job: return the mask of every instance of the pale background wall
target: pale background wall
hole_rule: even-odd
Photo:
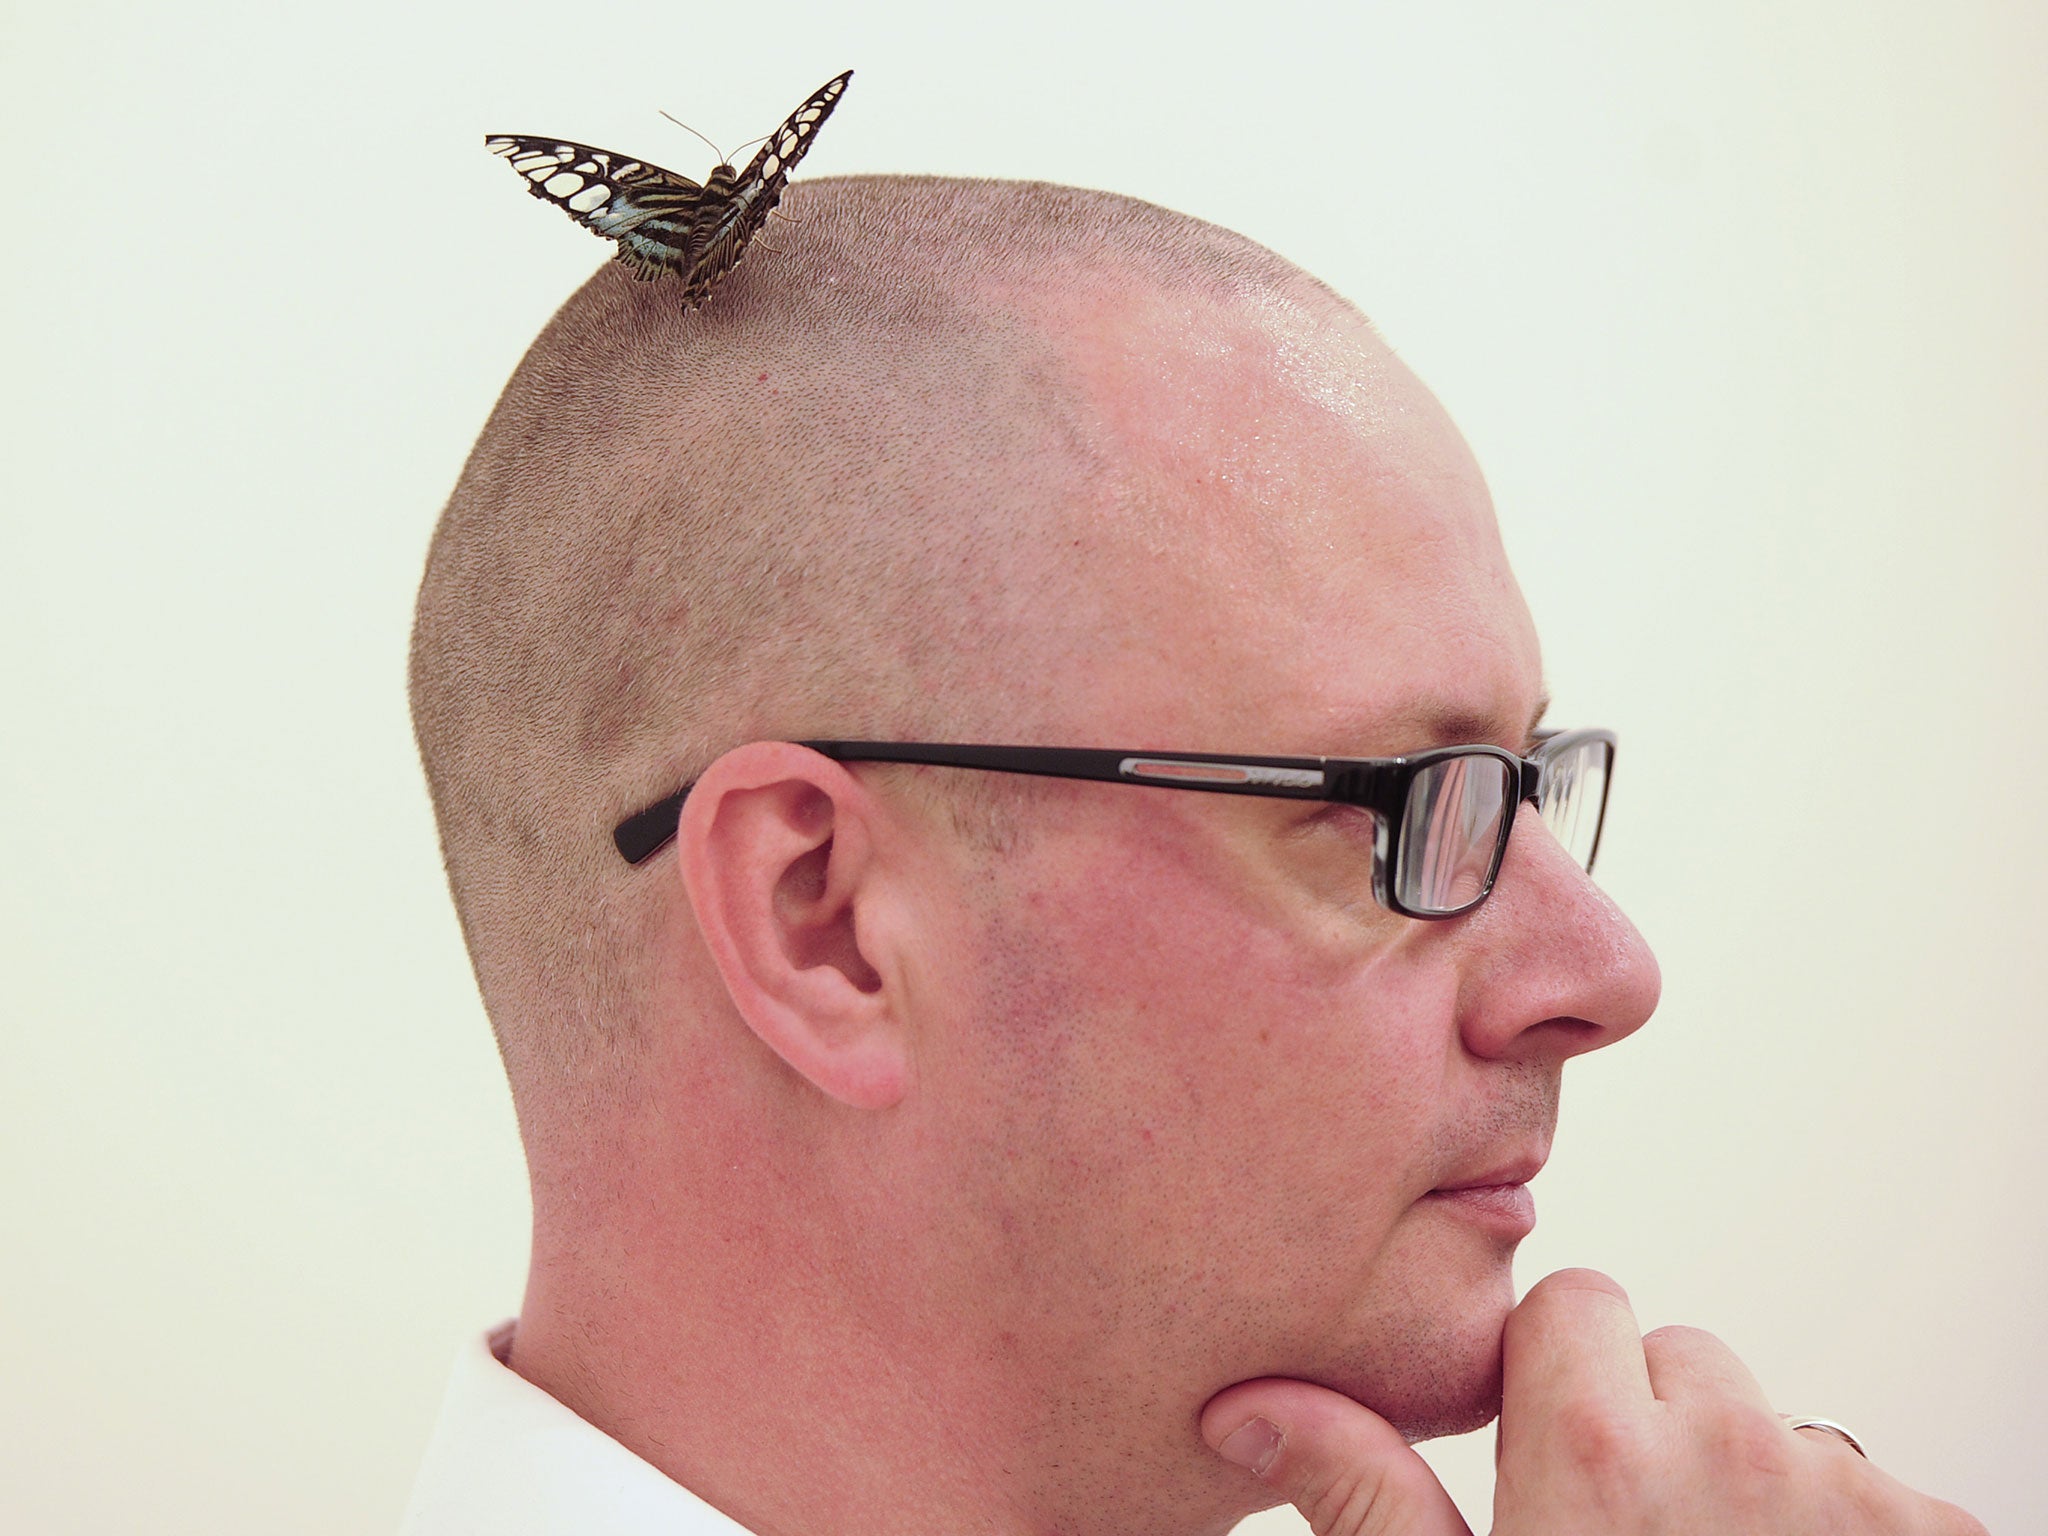
[[[806,170],[1019,175],[1113,187],[1242,228],[1356,296],[1449,403],[1486,464],[1547,649],[1561,720],[1618,726],[1625,751],[1605,877],[1662,952],[1668,996],[1658,1022],[1624,1048],[1575,1066],[1522,1277],[1590,1262],[1628,1283],[1646,1325],[1689,1320],[1730,1339],[1780,1403],[1856,1424],[1883,1464],[2014,1532],[2041,1528],[2044,1326],[2042,897],[2048,363],[2044,365],[2044,11],[2016,0],[1935,7],[1847,0],[1130,8],[1055,0],[984,18],[945,4],[605,5],[336,6],[13,4],[4,13],[6,445],[0,466],[0,1527],[10,1532],[378,1532],[396,1517],[456,1340],[516,1306],[526,1204],[506,1099],[443,893],[401,699],[408,604],[431,521],[497,388],[547,313],[605,255],[481,151],[484,130],[556,131],[699,169],[706,156],[657,106],[728,142],[761,132],[840,67],[860,74]],[[1430,1452],[1483,1529],[1488,1439]]]

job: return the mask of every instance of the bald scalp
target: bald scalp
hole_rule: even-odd
[[[643,956],[661,911],[608,836],[617,820],[685,784],[726,749],[751,740],[815,737],[1031,741],[1052,697],[1051,638],[1105,599],[1086,559],[1094,521],[1150,515],[1123,492],[1114,422],[1078,380],[1074,353],[1102,309],[1144,294],[1163,317],[1275,302],[1356,314],[1299,270],[1236,234],[1128,198],[1039,184],[861,177],[793,186],[782,222],[700,311],[683,313],[669,283],[637,284],[609,262],[552,318],[505,388],[439,521],[419,595],[410,668],[411,707],[457,911],[517,1096],[536,1073],[575,1074],[631,1037],[644,995]]]

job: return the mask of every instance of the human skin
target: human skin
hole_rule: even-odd
[[[1688,1327],[1665,1327],[1643,1336],[1624,1290],[1610,1278],[1591,1270],[1563,1270],[1541,1280],[1510,1316],[1505,1335],[1506,1392],[1499,1427],[1492,1536],[1654,1532],[1661,1536],[1857,1536],[1988,1536],[1981,1521],[1893,1479],[1838,1436],[1816,1427],[1789,1428],[1743,1363],[1713,1335]],[[1470,1536],[1470,1529],[1427,1466],[1389,1424],[1352,1399],[1300,1381],[1271,1380],[1238,1384],[1212,1400],[1202,1415],[1202,1433],[1224,1456],[1293,1502],[1319,1536]]]
[[[1202,1406],[1233,1381],[1283,1375],[1335,1388],[1413,1437],[1477,1426],[1496,1411],[1514,1240],[1430,1191],[1542,1159],[1552,1135],[1562,1063],[1640,1027],[1656,1003],[1657,968],[1638,934],[1530,815],[1519,819],[1494,896],[1471,915],[1433,924],[1395,917],[1372,901],[1369,817],[1347,808],[1089,784],[1035,785],[1001,848],[963,839],[925,771],[838,765],[783,742],[729,751],[697,779],[673,853],[644,874],[684,888],[663,931],[642,1097],[572,1201],[537,1192],[535,1263],[512,1365],[761,1536],[870,1531],[1220,1531],[1277,1496],[1213,1455],[1197,1431]],[[1028,666],[1010,649],[984,657],[986,687],[1042,742],[1366,757],[1467,740],[1523,748],[1543,702],[1539,652],[1477,469],[1442,409],[1351,312],[1280,302],[1198,310],[1155,293],[1089,291],[1047,309],[1111,458],[1086,499],[1046,512],[1040,554],[1064,601],[1030,616]],[[1001,586],[963,599],[1000,608]]]

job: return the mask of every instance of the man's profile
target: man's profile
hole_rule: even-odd
[[[1782,1424],[1734,1356],[1690,1329],[1642,1336],[1611,1280],[1567,1271],[1515,1308],[1510,1263],[1555,1123],[1562,1065],[1643,1025],[1660,986],[1648,947],[1586,873],[1609,758],[1601,732],[1545,734],[1542,660],[1477,468],[1446,414],[1348,302],[1243,237],[1121,197],[1039,185],[852,178],[796,187],[796,224],[697,313],[605,269],[564,306],[507,386],[439,526],[419,600],[411,694],[454,896],[513,1091],[534,1188],[534,1259],[520,1319],[465,1359],[408,1519],[408,1530],[1198,1533],[1290,1499],[1326,1532],[1462,1530],[1407,1442],[1503,1420],[1499,1530],[1975,1530],[1974,1522],[1895,1484],[1832,1434]]]

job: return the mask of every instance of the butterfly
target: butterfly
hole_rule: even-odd
[[[829,81],[798,107],[766,141],[742,173],[721,162],[701,185],[671,171],[609,151],[543,137],[490,135],[485,147],[509,160],[533,195],[553,203],[589,230],[617,243],[616,259],[645,281],[670,273],[683,280],[683,308],[695,308],[736,264],[780,198],[788,178],[851,80],[850,69]]]

